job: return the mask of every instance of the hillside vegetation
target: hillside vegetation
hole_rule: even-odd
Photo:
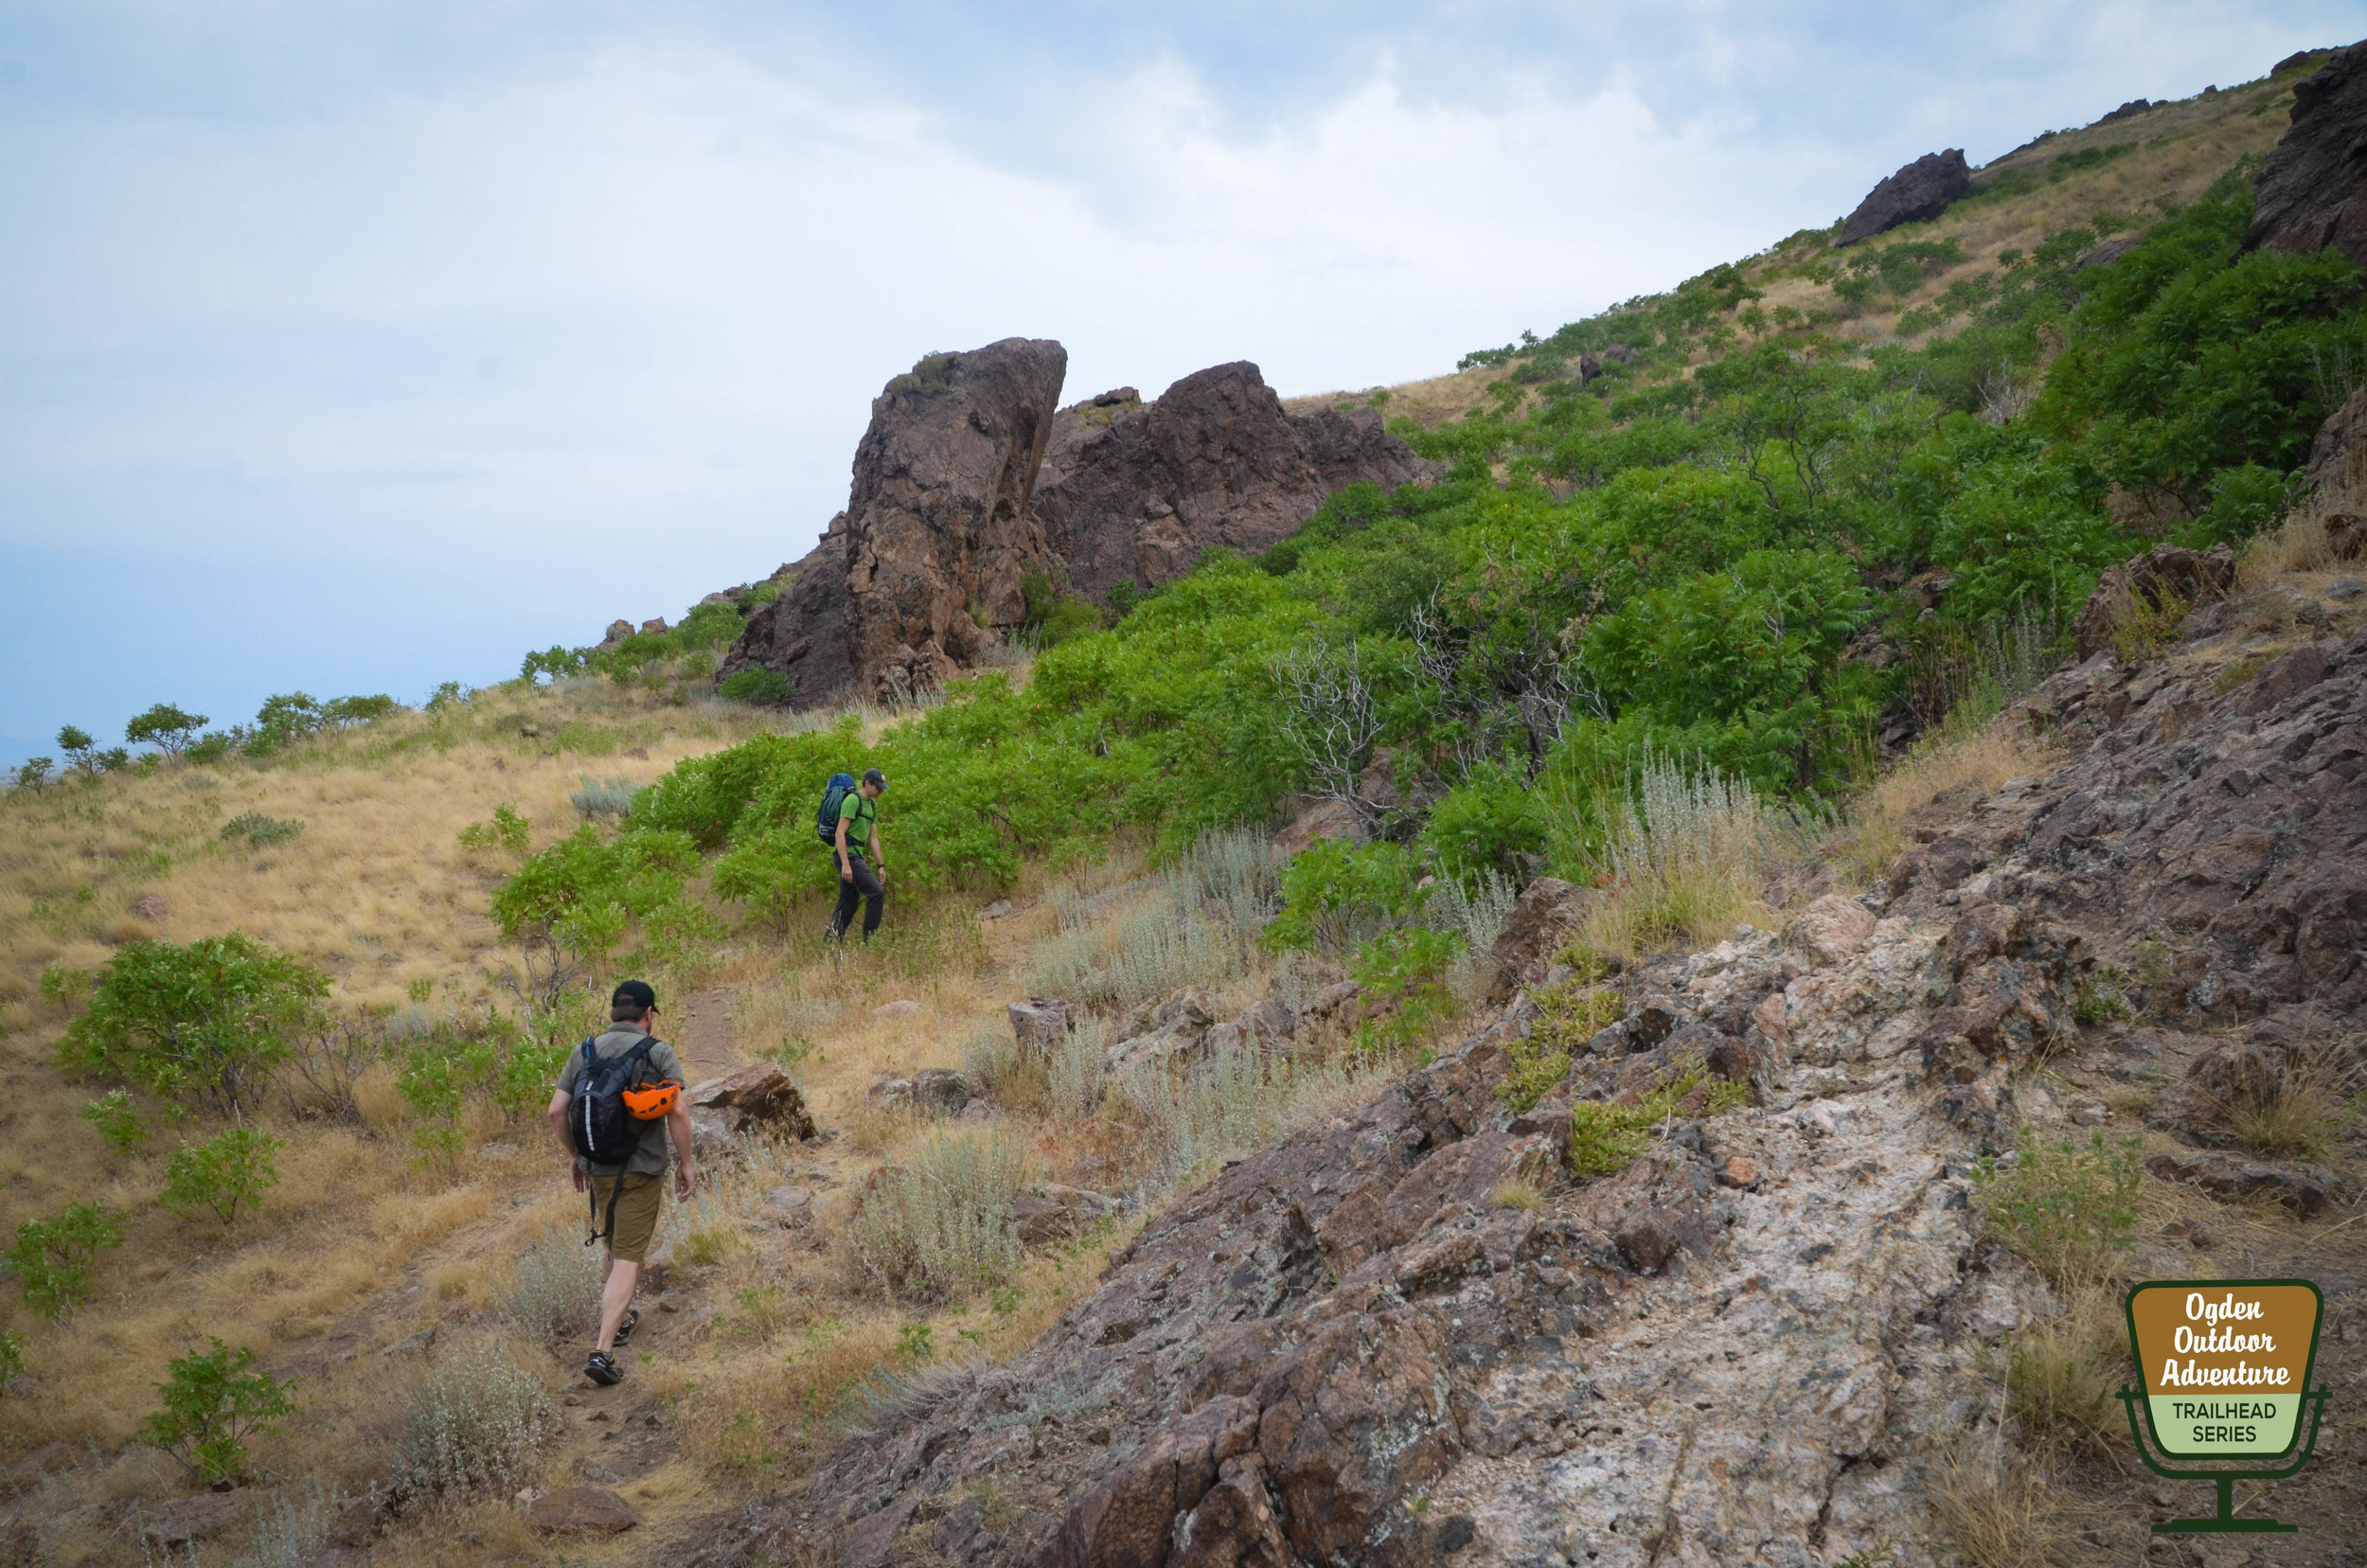
[[[471,1562],[534,1550],[512,1497],[610,1476],[650,1528],[566,1549],[571,1560],[634,1562],[789,1475],[950,1361],[1015,1355],[1168,1192],[1426,1058],[1481,1005],[1489,948],[1517,888],[1547,873],[1605,891],[1573,961],[1585,978],[1879,873],[1912,808],[1967,781],[1997,785],[2033,763],[1982,724],[2055,664],[2099,571],[2159,540],[2251,549],[2255,573],[2315,563],[2276,543],[2313,431],[2367,376],[2367,279],[2339,256],[2239,255],[2254,162],[2281,132],[2292,74],[2021,149],[1946,218],[1838,251],[1824,229],[1373,401],[1444,475],[1394,492],[1353,488],[1257,560],[1221,556],[1112,615],[1046,596],[1023,647],[901,710],[789,715],[714,692],[711,672],[740,612],[704,605],[676,632],[528,655],[518,679],[410,710],[278,708],[165,757],[98,761],[0,802],[0,1023],[8,1031],[0,1239],[13,1238],[0,1389],[12,1539],[56,1562],[145,1561],[154,1511],[216,1477],[245,1479],[228,1521],[172,1549],[206,1562],[306,1561],[343,1519],[387,1562]],[[564,1403],[590,1332],[580,1216],[538,1114],[555,1069],[626,971],[652,978],[694,1078],[769,1060],[796,1075],[828,1141],[747,1145],[667,1221],[668,1309],[650,1314],[617,1397]],[[1223,1019],[1271,994],[1303,1004],[1352,978],[1358,1000],[1290,1042],[1185,1070],[1110,1069],[1101,1050],[1188,985]],[[881,767],[892,910],[879,943],[841,954],[818,941],[835,879],[811,817],[828,774]],[[256,1353],[255,1432],[203,1464],[156,1419],[160,1388],[219,1342]],[[963,1067],[993,1105],[986,1120],[931,1121],[868,1095],[878,1077]],[[1013,1046],[1004,1005],[1050,992],[1079,1003],[1077,1027],[1044,1053]],[[1104,1196],[1062,1235],[1020,1237],[1009,1201],[1053,1184]],[[1286,863],[1269,835],[1313,807],[1334,833]]]

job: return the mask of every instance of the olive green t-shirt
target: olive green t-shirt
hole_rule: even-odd
[[[667,1169],[670,1144],[664,1117],[641,1123],[637,1146],[623,1167],[625,1173],[662,1174]],[[612,1060],[624,1054],[650,1036],[637,1025],[615,1022],[593,1042],[595,1051],[601,1060]],[[683,1081],[682,1068],[672,1046],[657,1040],[646,1057],[648,1081],[667,1078]],[[569,1055],[557,1085],[559,1092],[573,1094],[585,1065],[582,1047],[578,1044]],[[604,1176],[618,1174],[614,1167],[586,1167],[588,1173]]]
[[[848,792],[841,800],[837,823],[845,827],[845,845],[852,850],[863,850],[878,821],[878,804],[876,800],[866,799],[857,790]],[[836,845],[836,836],[833,832],[833,850]]]

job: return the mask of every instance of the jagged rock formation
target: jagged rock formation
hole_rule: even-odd
[[[2311,254],[2331,244],[2356,262],[2367,263],[2367,49],[2355,45],[2336,52],[2323,68],[2295,83],[2290,128],[2269,155],[2255,184],[2255,214],[2244,239],[2244,249],[2275,249]]]
[[[1879,183],[1846,219],[1836,246],[1848,246],[1909,223],[1932,220],[1972,191],[1971,173],[1961,149],[1922,155]]]
[[[1258,550],[1299,527],[1334,490],[1362,479],[1393,487],[1433,472],[1369,410],[1292,417],[1247,361],[1186,376],[1150,405],[1127,386],[1055,413],[1066,358],[1058,343],[1012,339],[966,354],[933,355],[883,391],[857,454],[850,504],[810,555],[775,574],[784,591],[756,614],[722,663],[721,675],[764,668],[782,674],[793,707],[928,688],[954,673],[1025,616],[1022,581],[1041,570],[1098,599],[1123,581],[1147,589],[1187,573],[1206,546]]]
[[[882,390],[857,453],[845,523],[798,566],[796,583],[753,618],[722,664],[725,675],[752,668],[773,668],[790,680],[792,701],[804,706],[857,689],[932,686],[973,658],[1024,614],[1021,579],[1044,564],[1046,547],[1026,505],[1049,439],[1067,359],[1061,345],[1046,340],[1008,339],[971,352],[930,355]]]
[[[1142,404],[1128,387],[1061,411],[1033,505],[1074,591],[1101,601],[1122,582],[1145,589],[1186,574],[1208,546],[1254,553],[1296,530],[1331,492],[1359,480],[1394,488],[1432,471],[1368,409],[1294,416],[1286,412],[1255,364],[1237,361],[1180,379],[1156,402]]]

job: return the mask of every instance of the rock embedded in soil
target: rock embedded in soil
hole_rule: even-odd
[[[548,1534],[582,1534],[614,1535],[632,1528],[642,1523],[636,1510],[615,1492],[599,1488],[578,1487],[556,1490],[533,1503],[526,1511],[526,1522],[531,1528]]]
[[[1009,1004],[1006,1012],[1015,1039],[1021,1046],[1033,1049],[1048,1048],[1070,1030],[1073,1015],[1071,1004],[1061,998],[1035,997],[1023,1002]]]
[[[246,1497],[239,1492],[207,1492],[169,1500],[146,1510],[139,1530],[144,1538],[169,1547],[214,1540],[245,1516]]]
[[[1490,1000],[1500,1006],[1523,987],[1534,988],[1544,983],[1548,971],[1576,934],[1595,895],[1559,879],[1542,876],[1530,882],[1515,902],[1487,957],[1493,974],[1489,993]]]
[[[684,1097],[694,1113],[694,1133],[699,1111],[714,1112],[730,1136],[752,1131],[803,1140],[814,1136],[816,1130],[798,1086],[789,1074],[774,1063],[756,1063],[693,1087]]]

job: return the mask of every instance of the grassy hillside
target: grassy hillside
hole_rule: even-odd
[[[2244,547],[2256,580],[2323,567],[2287,516],[2310,432],[2367,371],[2360,274],[2339,258],[2234,257],[2253,159],[2281,133],[2289,77],[2042,141],[1984,170],[1987,191],[1934,223],[1838,253],[1823,230],[1374,401],[1448,472],[1436,484],[1348,491],[1261,560],[1218,557],[1114,618],[1055,613],[1000,665],[908,711],[792,716],[712,694],[713,650],[737,612],[608,651],[548,650],[516,682],[345,726],[258,722],[186,756],[74,775],[0,800],[0,1024],[8,1032],[0,1225],[21,1260],[0,1307],[26,1370],[0,1394],[0,1453],[17,1537],[56,1562],[142,1561],[141,1521],[197,1483],[142,1434],[170,1363],[222,1341],[293,1385],[294,1412],[251,1442],[234,1520],[194,1548],[201,1562],[303,1560],[272,1541],[397,1476],[410,1488],[376,1561],[472,1562],[533,1550],[510,1501],[521,1486],[614,1485],[649,1527],[570,1559],[637,1562],[781,1477],[949,1358],[1009,1355],[1088,1283],[1148,1203],[1433,1050],[1473,1013],[1485,950],[1514,886],[1547,871],[1603,888],[1581,965],[1715,938],[1813,890],[1877,875],[1919,802],[2037,765],[1981,724],[2052,662],[2098,570],[2161,537]],[[535,1111],[555,1064],[625,971],[651,976],[695,1078],[770,1059],[799,1074],[830,1142],[748,1147],[669,1227],[669,1310],[650,1312],[622,1390],[577,1390],[587,1288],[577,1210]],[[95,1046],[142,963],[174,963],[233,931],[293,961],[202,1048],[274,1052],[235,1088],[159,1074],[164,1036]],[[1299,1003],[1347,977],[1360,1000],[1290,1042],[1184,1073],[1101,1069],[1136,1007],[1196,984],[1220,1019],[1271,993]],[[810,819],[824,776],[877,764],[894,779],[883,819],[895,900],[880,944],[836,956],[816,940],[833,881]],[[250,1212],[166,1207],[175,1154],[246,1129],[278,1139],[276,1180]],[[880,1076],[963,1066],[990,1090],[986,1121],[927,1122],[865,1098]],[[121,1224],[65,1301],[29,1292],[44,1225],[94,1203]],[[1005,1200],[1046,1180],[1121,1197],[1125,1212],[1023,1244]],[[1264,846],[1272,824],[1326,798],[1373,833],[1279,863]],[[1048,992],[1087,1006],[1077,1035],[1032,1057],[1010,1046],[1004,1004]],[[464,1429],[491,1458],[439,1470],[427,1435]],[[1639,357],[1581,383],[1578,358],[1616,343]],[[2111,236],[2143,241],[2107,265],[2079,262]],[[507,1389],[507,1415],[469,1404],[469,1388]]]

